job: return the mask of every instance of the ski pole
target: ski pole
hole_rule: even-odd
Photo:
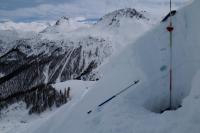
[[[104,106],[106,104],[121,94],[126,91],[131,87],[139,83],[139,80],[135,80],[137,81],[133,81],[135,82],[133,83],[132,84],[128,86],[124,89],[114,95],[103,102],[98,105],[97,108],[100,107]],[[90,110],[86,113],[88,114],[92,113],[92,110]]]

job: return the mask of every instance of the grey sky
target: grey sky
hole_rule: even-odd
[[[24,21],[28,21],[54,19],[58,18],[61,16],[65,16],[76,17],[81,16],[89,18],[92,18],[99,17],[107,12],[120,8],[128,7],[132,7],[137,9],[144,10],[145,10],[147,6],[150,10],[151,6],[153,6],[157,5],[166,6],[169,0],[0,0],[0,21],[5,20]],[[173,0],[174,3],[178,4],[182,3],[188,0]]]
[[[6,10],[14,10],[20,8],[32,7],[42,4],[55,4],[70,3],[72,1],[76,1],[74,0],[0,0],[0,9],[3,10],[1,9]]]

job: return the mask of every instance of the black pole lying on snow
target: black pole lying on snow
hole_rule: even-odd
[[[110,101],[118,96],[129,89],[131,87],[139,83],[139,80],[135,80],[137,81],[133,81],[135,82],[133,83],[124,89],[119,92],[113,96],[109,98],[97,106],[97,108],[100,107],[104,106],[106,103],[110,102]],[[92,110],[90,110],[86,113],[88,114],[92,113]]]

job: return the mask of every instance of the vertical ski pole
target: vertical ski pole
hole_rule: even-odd
[[[172,24],[172,13],[171,12],[172,8],[171,7],[172,7],[171,2],[171,0],[170,0],[170,23],[168,27],[167,28],[168,31],[170,35],[170,79],[169,84],[170,82],[169,88],[170,94],[169,105],[169,109],[172,109],[172,94],[173,80],[172,82],[173,76],[173,70],[172,66],[173,60],[173,49],[172,42],[173,44],[172,40],[173,42],[172,37],[172,33],[174,29],[173,25]]]

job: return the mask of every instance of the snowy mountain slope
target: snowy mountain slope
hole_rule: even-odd
[[[199,56],[200,44],[200,38],[198,37],[200,33],[199,26],[200,16],[197,12],[199,11],[200,2],[197,0],[190,5],[178,11],[177,15],[173,18],[175,29],[173,36],[174,38],[173,57],[173,107],[183,104],[181,108],[175,111],[167,111],[162,114],[156,113],[166,109],[169,105],[169,74],[168,76],[169,68],[169,34],[166,30],[167,23],[163,23],[154,29],[150,31],[134,43],[129,45],[104,68],[106,75],[97,83],[96,87],[89,92],[81,102],[68,113],[63,116],[59,112],[37,129],[32,128],[29,132],[36,133],[34,132],[41,133],[45,132],[52,133],[57,132],[62,133],[66,132],[75,133],[88,133],[92,132],[99,133],[146,133],[186,133],[190,132],[195,133],[199,133],[199,120],[200,122],[199,113],[199,78],[200,60]],[[118,92],[136,80],[140,80],[139,84],[132,87],[125,93],[116,98],[101,108],[96,110],[95,107],[105,100]],[[87,113],[91,109],[95,110],[89,116]],[[188,96],[183,102],[181,100],[187,96]],[[164,65],[167,69],[162,69]]]
[[[120,51],[122,47],[127,44],[129,40],[134,40],[140,35],[149,29],[152,25],[148,23],[143,24],[143,19],[139,20],[134,19],[133,16],[140,17],[138,16],[143,16],[142,18],[146,18],[146,17],[141,14],[137,13],[137,11],[133,9],[126,9],[117,11],[106,16],[114,16],[111,14],[117,14],[117,21],[123,24],[114,28],[110,31],[105,30],[106,26],[99,28],[98,26],[103,24],[103,22],[91,27],[85,27],[81,25],[77,28],[71,27],[71,20],[65,17],[57,21],[55,25],[49,27],[42,32],[29,38],[21,39],[17,39],[6,44],[0,45],[1,49],[2,49],[0,61],[1,63],[0,68],[0,72],[5,76],[0,80],[4,82],[0,86],[1,97],[6,97],[21,90],[28,90],[35,86],[39,84],[46,83],[51,83],[68,80],[75,79],[90,80],[94,80],[99,79],[98,71],[94,71],[101,65],[114,53],[112,52]],[[127,36],[124,33],[127,28],[135,31],[135,33],[131,35]],[[105,17],[101,21],[110,21],[113,19],[109,17]],[[38,58],[39,66],[36,59]],[[23,67],[27,68],[22,70]],[[30,61],[33,64],[29,64]],[[136,22],[138,24],[133,24]],[[15,85],[13,86],[13,82]],[[5,77],[8,76],[9,78]]]
[[[31,39],[22,40],[16,41],[16,45],[6,54],[0,58],[1,66],[0,64],[1,72],[8,77],[2,77],[1,81],[3,81],[0,86],[1,98],[5,98],[17,92],[29,90],[33,87],[43,83],[53,83],[72,79],[87,80],[95,80],[99,77],[92,71],[98,66],[111,54],[111,50],[108,42],[101,38],[97,38],[86,36],[79,40],[73,41],[61,40],[59,41],[42,39],[38,37]],[[38,63],[36,59],[39,54]],[[15,85],[12,84],[15,83]]]

